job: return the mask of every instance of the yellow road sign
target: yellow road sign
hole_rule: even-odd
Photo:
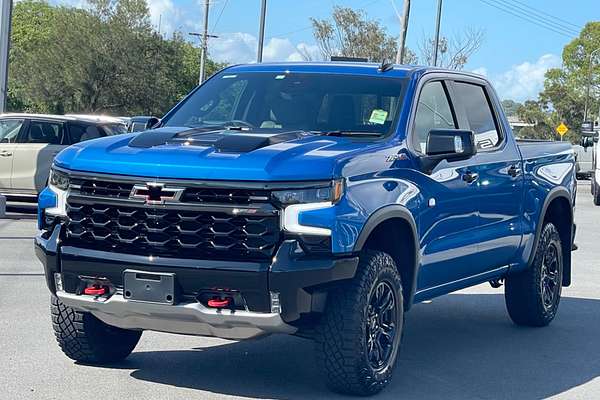
[[[557,133],[561,136],[561,137],[565,135],[569,129],[565,124],[561,122],[556,128]]]

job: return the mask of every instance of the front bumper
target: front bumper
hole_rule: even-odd
[[[304,317],[323,310],[330,282],[353,278],[358,264],[358,257],[326,257],[316,258],[304,253],[295,240],[284,240],[271,263],[231,261],[193,260],[123,254],[84,249],[61,245],[62,226],[58,223],[52,231],[37,235],[35,239],[36,254],[44,266],[47,283],[50,290],[68,306],[91,313],[107,324],[127,329],[137,329],[236,339],[244,339],[271,333],[294,333],[302,324]],[[122,289],[123,273],[127,268],[148,272],[167,272],[175,274],[179,296],[175,305],[168,305],[131,301],[124,298]],[[199,293],[206,288],[227,288],[240,293],[245,305],[244,309],[226,310],[209,308],[198,300]],[[114,285],[114,291],[109,298],[98,298],[81,294],[80,284],[82,277],[95,277],[104,279]],[[279,294],[280,310],[273,313],[271,301],[272,292]],[[56,289],[55,274],[61,276],[62,288]]]

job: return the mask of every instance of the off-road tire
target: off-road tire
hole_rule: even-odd
[[[563,258],[561,242],[558,230],[552,223],[546,223],[543,227],[537,246],[533,263],[529,268],[521,272],[509,275],[506,279],[505,286],[505,302],[510,317],[515,324],[525,326],[539,327],[546,326],[554,319],[558,309],[562,287],[563,267]],[[551,299],[545,296],[544,282],[552,282]],[[548,274],[552,250],[556,255],[556,264],[552,264],[552,268],[556,273]]]
[[[354,395],[370,395],[381,391],[390,381],[399,352],[402,336],[404,321],[403,296],[401,279],[393,259],[388,254],[378,251],[363,251],[360,256],[360,260],[356,275],[353,279],[343,283],[329,293],[326,308],[317,329],[316,351],[318,362],[324,374],[327,386],[335,392]],[[389,357],[382,367],[374,369],[369,358],[368,340],[369,330],[374,329],[367,326],[373,307],[371,303],[376,289],[383,285],[387,288],[387,293],[394,293],[395,309],[390,320],[395,320],[395,329],[389,352]]]
[[[141,336],[142,332],[122,329],[110,326],[101,321],[89,313],[78,311],[65,305],[56,297],[52,295],[51,304],[52,324],[58,344],[65,355],[76,361],[88,364],[100,364],[111,363],[123,360],[133,351]]]

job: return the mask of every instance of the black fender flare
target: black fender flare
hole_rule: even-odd
[[[536,228],[536,232],[532,249],[528,259],[527,268],[531,267],[535,258],[535,254],[541,234],[544,220],[551,202],[558,198],[564,198],[568,201],[570,214],[570,231],[569,236],[571,239],[571,243],[563,244],[563,246],[568,246],[569,252],[565,255],[566,259],[563,268],[563,286],[569,286],[571,282],[571,259],[570,255],[571,251],[574,216],[573,215],[573,204],[570,193],[565,187],[556,187],[548,193],[545,199],[540,213],[538,219],[538,223]]]
[[[417,284],[418,271],[420,263],[420,244],[416,221],[413,216],[407,208],[398,204],[393,204],[381,208],[374,212],[366,221],[356,241],[353,249],[355,253],[360,252],[363,248],[372,232],[382,223],[391,219],[400,219],[406,222],[409,226],[412,232],[414,253],[414,264],[412,267],[412,280],[409,293],[405,293],[406,299],[406,308],[408,310],[412,306]]]

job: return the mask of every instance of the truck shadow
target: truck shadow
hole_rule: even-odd
[[[536,399],[557,395],[600,376],[600,359],[598,355],[600,332],[600,300],[563,298],[558,316],[550,327],[542,329],[516,327],[509,320],[504,307],[504,297],[498,294],[454,294],[439,299],[430,304],[417,304],[407,316],[407,328],[395,377],[391,384],[378,398],[431,399],[505,398]],[[132,368],[131,376],[141,380],[235,396],[284,399],[333,398],[323,384],[314,360],[312,341],[287,336],[273,336],[262,340],[246,342],[234,342],[218,346],[185,351],[139,352],[132,354],[124,368]]]

